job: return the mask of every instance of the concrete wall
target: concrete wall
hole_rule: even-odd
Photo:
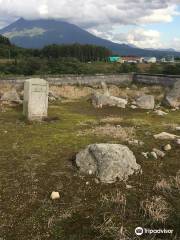
[[[156,85],[169,86],[173,86],[176,81],[180,80],[180,76],[160,75],[138,74],[119,74],[115,75],[116,74],[112,75],[78,75],[72,75],[50,76],[37,76],[43,78],[49,82],[50,84],[58,86],[59,85],[76,85],[91,86],[100,84],[103,81],[107,83],[107,84],[120,85],[118,86],[128,85],[132,83],[132,82],[141,84]],[[29,78],[32,78],[30,77],[5,77],[0,79],[0,85],[2,84],[19,85],[23,85],[24,81]]]
[[[86,75],[78,75],[80,76],[72,75],[52,76],[37,76],[47,80],[50,84],[57,85],[77,85],[92,86],[98,84],[99,84],[103,81],[107,83],[107,84],[120,85],[128,85],[132,83],[133,79],[133,74],[119,74],[115,75],[90,75],[92,76]],[[18,85],[22,85],[26,79],[30,78],[32,77],[15,77],[9,78],[5,77],[7,78],[1,78],[0,80],[0,84],[7,84]]]
[[[135,74],[133,80],[135,83],[151,85],[161,85],[166,87],[170,87],[173,86],[176,81],[180,80],[180,76],[163,75],[158,75],[142,74]]]

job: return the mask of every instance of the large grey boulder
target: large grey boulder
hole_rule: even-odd
[[[135,101],[136,106],[142,109],[144,109],[151,110],[155,108],[155,101],[154,96],[150,95],[144,95],[136,99],[136,103]]]
[[[174,86],[169,93],[168,92],[165,98],[165,102],[170,106],[174,108],[179,107],[180,107],[180,80],[178,81],[174,84]]]
[[[111,96],[107,94],[94,93],[92,97],[92,103],[94,107],[101,108],[104,106],[115,106],[121,108],[126,108],[126,106],[128,102],[126,99],[119,98],[117,97]]]
[[[11,102],[16,103],[22,103],[22,102],[16,90],[14,89],[11,90],[6,92],[1,96],[1,101]]]
[[[76,155],[76,163],[81,172],[87,174],[92,173],[90,174],[95,174],[98,179],[102,182],[107,183],[112,183],[118,180],[127,180],[129,176],[135,173],[140,171],[140,165],[136,164],[136,159],[132,151],[126,146],[118,144],[93,144],[88,146],[83,150]]]

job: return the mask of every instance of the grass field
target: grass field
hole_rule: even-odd
[[[169,141],[154,140],[153,135],[164,131],[179,134],[172,127],[180,124],[180,111],[171,112],[165,117],[156,116],[152,111],[147,115],[147,111],[141,110],[122,109],[112,108],[94,109],[86,99],[81,99],[76,101],[57,102],[49,106],[49,119],[41,123],[29,123],[22,118],[22,107],[6,108],[0,114],[0,240],[44,240],[48,239],[57,240],[91,240],[102,239],[106,240],[147,239],[180,239],[180,175],[178,171],[180,167],[180,149],[175,143],[171,142],[173,150],[167,153],[165,158],[156,160],[152,158],[146,159],[142,156],[141,152],[151,151],[153,147],[160,148]],[[126,183],[120,182],[109,185],[99,183],[93,176],[85,176],[79,173],[73,163],[77,152],[84,148],[89,144],[98,142],[126,144],[134,153],[138,163],[142,168],[142,175],[132,176]],[[128,145],[127,140],[117,136],[99,134],[95,135],[91,129],[108,125],[113,126],[120,125],[125,128],[133,127],[135,136],[132,137],[144,142],[144,146],[134,146]],[[152,236],[148,235],[138,238],[134,233],[134,229],[139,226],[154,229],[173,229],[175,234]],[[51,191],[59,191],[60,199],[56,201],[50,200]]]

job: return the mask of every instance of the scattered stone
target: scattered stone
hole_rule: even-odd
[[[32,121],[34,120],[41,121],[42,119],[47,117],[48,103],[48,98],[49,86],[48,82],[42,79],[36,78],[32,79],[28,79],[30,80],[25,81],[24,88],[24,95],[23,108],[23,112],[24,116],[26,116],[28,120]]]
[[[166,151],[170,151],[172,148],[170,144],[166,144],[168,145],[164,146],[164,150]]]
[[[94,107],[98,108],[102,108],[104,106],[115,106],[121,108],[126,108],[126,106],[128,102],[126,99],[124,99],[116,97],[103,94],[98,93],[94,93],[92,97],[92,103]]]
[[[161,106],[161,104],[157,104],[155,107],[155,109],[159,109]]]
[[[179,138],[179,136],[165,132],[162,132],[162,133],[155,135],[154,136],[155,139],[164,140],[174,140],[178,138]]]
[[[129,143],[128,144],[136,146],[143,146],[144,144],[144,142],[143,141],[135,140],[131,140],[127,142]]]
[[[168,113],[165,112],[161,110],[156,110],[155,113],[159,116],[164,116],[168,114]]]
[[[150,152],[143,152],[141,153],[143,157],[144,156],[147,160],[148,159],[149,153]]]
[[[154,152],[151,152],[151,156],[156,159],[158,159],[158,157],[156,153],[157,152],[152,151]]]
[[[170,106],[176,109],[178,107],[180,107],[180,80],[176,81],[178,82],[175,82],[174,86],[169,93],[168,92],[165,98],[165,103],[166,103]]]
[[[176,142],[179,146],[180,144],[180,139],[177,139]]]
[[[100,181],[106,183],[111,183],[116,182],[117,179],[121,180],[127,180],[128,176],[140,171],[141,166],[136,163],[136,159],[132,151],[126,146],[118,144],[100,144],[94,144],[90,145],[84,150],[78,153],[76,157],[76,163],[82,173],[88,174],[89,170],[92,170],[92,173],[95,174]]]
[[[92,170],[89,170],[88,174],[91,175],[93,174]]]
[[[133,187],[134,186],[128,185],[126,185],[126,189],[132,189]]]
[[[89,185],[89,182],[86,182],[86,185]]]
[[[155,105],[155,101],[154,96],[150,95],[144,95],[142,96],[137,99],[136,100],[136,106],[140,108],[150,110],[154,109]]]
[[[22,103],[22,102],[16,90],[14,89],[13,89],[9,91],[4,93],[1,98],[1,101],[10,102],[19,104]]]
[[[130,108],[133,109],[137,109],[137,106],[133,105],[131,105]]]
[[[96,178],[95,179],[95,183],[98,184],[101,182]]]
[[[53,102],[60,99],[59,96],[58,96],[51,90],[50,89],[48,96],[48,98],[49,102]]]
[[[54,200],[61,198],[60,197],[60,196],[59,192],[57,192],[53,191],[51,194],[51,199]]]
[[[161,157],[161,158],[165,157],[165,153],[162,151],[158,149],[154,148],[153,151],[154,152],[158,155],[157,156]]]
[[[180,131],[180,126],[179,126],[175,128],[176,131]]]

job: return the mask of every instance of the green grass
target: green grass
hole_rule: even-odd
[[[149,196],[164,194],[154,189],[156,182],[164,177],[175,176],[180,167],[179,163],[180,149],[172,142],[173,150],[167,154],[165,158],[156,160],[146,159],[141,155],[141,151],[150,151],[154,147],[160,148],[168,142],[155,140],[152,135],[164,131],[170,131],[165,124],[180,124],[180,112],[170,112],[166,117],[160,117],[142,110],[135,110],[111,108],[94,109],[89,102],[83,99],[77,102],[57,103],[49,106],[49,119],[57,117],[57,120],[40,123],[29,123],[23,120],[21,107],[15,108],[7,108],[7,112],[0,112],[0,219],[0,239],[13,240],[57,239],[72,240],[116,239],[118,230],[122,226],[126,229],[131,239],[135,239],[134,230],[137,226],[152,228],[162,228],[173,229],[178,237],[179,233],[180,211],[179,192],[175,191],[170,195],[163,196],[173,209],[169,219],[163,224],[154,222],[140,210],[140,201],[144,200]],[[94,178],[81,175],[73,165],[75,154],[81,149],[92,143],[101,142],[110,142],[125,143],[118,140],[114,140],[112,136],[106,137],[89,135],[83,136],[78,136],[78,132],[91,126],[91,120],[98,123],[101,119],[110,116],[123,118],[121,126],[135,126],[137,139],[144,141],[145,145],[141,147],[130,146],[136,156],[138,163],[142,166],[143,174],[130,177],[127,184],[132,185],[133,189],[126,189],[126,184],[121,182],[110,185],[95,183]],[[117,203],[102,204],[102,196],[106,195],[110,198],[115,195],[118,190],[126,196],[126,210],[122,213],[122,206]],[[55,190],[60,192],[60,200],[54,202],[50,201],[50,193]],[[100,227],[107,219],[111,219],[104,230],[106,234],[102,234]],[[89,121],[88,125],[78,124]],[[171,133],[178,133],[172,130]],[[85,185],[88,180],[89,185]]]

